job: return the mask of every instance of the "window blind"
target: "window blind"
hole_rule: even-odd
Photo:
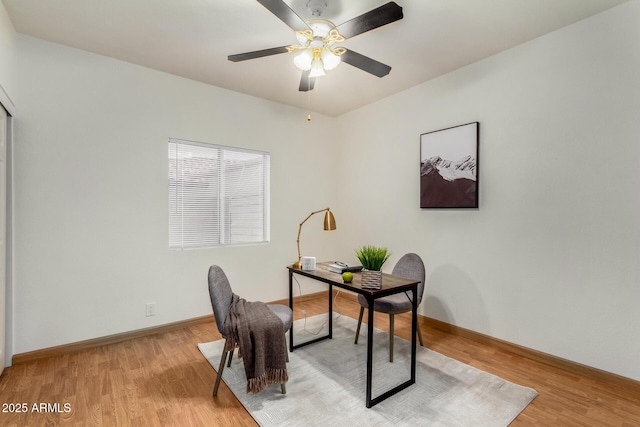
[[[269,241],[269,195],[270,157],[268,153],[174,139],[170,139],[168,144],[169,170],[169,249],[186,249],[212,247],[226,245],[264,244]]]

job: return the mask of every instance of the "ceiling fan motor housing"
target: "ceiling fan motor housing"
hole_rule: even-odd
[[[327,6],[327,2],[324,0],[309,0],[307,3],[307,9],[312,16],[317,16],[317,17],[321,16],[324,11],[326,10]]]

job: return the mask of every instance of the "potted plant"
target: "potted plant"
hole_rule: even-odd
[[[367,288],[380,289],[382,284],[382,275],[381,270],[382,266],[391,255],[387,248],[367,245],[355,250],[357,256],[363,268],[362,277],[362,287]]]

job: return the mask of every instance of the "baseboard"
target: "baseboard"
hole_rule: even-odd
[[[111,344],[113,344],[137,338],[163,333],[204,323],[214,322],[213,314],[209,315],[163,325],[136,330],[92,339],[23,353],[17,354],[12,357],[12,365],[29,362],[44,358],[58,356]],[[325,296],[327,292],[318,292],[295,297],[295,300],[299,302],[315,299],[321,296]],[[288,305],[288,299],[271,302]]]
[[[424,316],[422,322],[425,324],[434,328],[450,334],[470,339],[477,342],[549,365],[556,368],[571,372],[582,377],[592,378],[608,382],[612,382],[619,386],[634,392],[640,394],[640,381],[636,380],[576,362],[499,339],[470,330],[453,325],[431,318]]]
[[[573,373],[582,377],[597,379],[601,381],[615,383],[616,385],[632,392],[640,394],[640,382],[636,380],[575,362],[496,338],[425,316],[419,315],[419,323],[455,336],[463,337],[500,350],[508,352],[539,362],[543,363],[552,367]],[[356,294],[348,293],[341,293],[339,297],[350,299],[356,301]]]
[[[214,322],[213,314],[209,315],[163,325],[136,330],[92,339],[23,353],[17,354],[12,357],[12,365],[29,362],[44,358],[59,356],[71,353],[117,343],[137,338],[168,332],[174,330],[205,323]]]

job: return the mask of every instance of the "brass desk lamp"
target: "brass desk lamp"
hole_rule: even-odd
[[[315,214],[326,211],[324,219],[324,231],[336,230],[336,225],[334,216],[330,210],[330,208],[325,208],[311,213],[300,223],[299,228],[297,239],[298,261],[292,264],[293,268],[301,269],[302,265],[301,264],[300,237],[303,224],[312,216]]]

